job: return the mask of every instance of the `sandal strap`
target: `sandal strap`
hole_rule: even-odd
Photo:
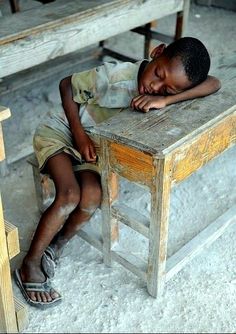
[[[45,255],[46,253],[54,262],[56,258],[56,256],[55,251],[49,246],[45,249],[44,253],[45,251]]]
[[[36,283],[26,282],[22,283],[26,291],[43,292],[50,292],[52,288],[51,285],[50,281],[47,278],[46,281],[41,283]]]

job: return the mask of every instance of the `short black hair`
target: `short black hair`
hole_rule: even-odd
[[[199,40],[195,38],[191,37],[184,37],[179,39],[168,45],[163,54],[170,59],[176,57],[180,57],[184,67],[186,74],[188,78],[192,83],[192,87],[197,85],[202,82],[206,79],[210,68],[210,57],[208,52],[206,48],[203,43]]]

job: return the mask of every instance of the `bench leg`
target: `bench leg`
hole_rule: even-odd
[[[39,170],[38,167],[32,166],[33,170],[34,183],[35,187],[36,197],[39,210],[41,213],[44,212],[47,207],[53,202],[55,195],[54,186],[52,181],[49,176],[50,175],[42,175]]]
[[[144,49],[144,57],[145,59],[149,59],[150,54],[153,48],[152,45],[151,40],[152,42],[151,31],[152,29],[157,26],[157,21],[153,21],[145,25],[145,30],[146,30],[145,34]]]
[[[111,265],[111,252],[112,244],[118,241],[119,235],[119,228],[117,220],[114,218],[112,218],[111,209],[111,205],[113,200],[117,198],[118,194],[118,187],[117,176],[110,170],[109,165],[108,159],[109,155],[108,148],[106,141],[102,141],[101,146],[102,155],[101,159],[102,163],[101,170],[102,170],[101,177],[103,196],[102,205],[101,204],[102,214],[102,228],[103,250],[103,255],[104,263],[109,266]]]
[[[6,239],[4,221],[2,204],[1,199],[1,194],[0,196],[0,333],[14,333],[18,332],[15,311],[13,296],[12,284],[10,272],[10,267]]]
[[[149,254],[148,258],[147,281],[147,289],[151,296],[155,297],[163,291],[165,280],[165,272],[167,252],[168,230],[169,207],[170,201],[170,178],[168,177],[169,169],[165,161],[163,160],[157,160],[155,168],[155,178],[151,189],[151,213],[150,218],[149,241]]]
[[[6,160],[4,160],[0,162],[0,177],[4,177],[8,175],[9,173],[8,165],[7,164]]]
[[[15,13],[20,11],[19,0],[9,0],[12,13]]]
[[[176,26],[175,35],[174,39],[176,40],[184,36],[186,31],[188,19],[189,12],[190,2],[189,0],[184,0],[184,6],[183,11],[177,13]]]

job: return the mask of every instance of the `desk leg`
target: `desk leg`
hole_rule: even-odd
[[[8,253],[6,241],[3,213],[3,211],[1,199],[0,195],[0,332],[2,333],[6,332],[7,333],[14,333],[18,332],[17,327],[16,317],[13,296],[10,270]]]
[[[102,163],[101,170],[102,170],[101,177],[103,197],[101,208],[102,210],[102,228],[103,250],[103,255],[104,263],[109,266],[111,265],[111,252],[112,244],[118,241],[119,235],[119,228],[117,220],[114,218],[112,218],[111,207],[112,202],[118,195],[118,185],[117,178],[116,174],[112,173],[109,164],[109,150],[107,142],[105,140],[101,140],[101,149],[102,155],[101,159]]]
[[[162,160],[154,160],[154,180],[151,189],[151,213],[150,218],[149,241],[149,251],[147,275],[147,288],[149,293],[154,297],[161,293],[164,287],[165,279],[165,272],[167,252],[168,230],[169,207],[170,201],[170,192],[171,184],[169,175],[170,173],[168,161]]]

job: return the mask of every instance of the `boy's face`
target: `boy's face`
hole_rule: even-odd
[[[138,87],[140,95],[146,94],[153,95],[174,95],[179,93],[191,87],[191,83],[187,77],[182,63],[180,58],[176,57],[171,59],[171,60],[162,54],[155,57],[152,61],[147,64],[140,76]]]

